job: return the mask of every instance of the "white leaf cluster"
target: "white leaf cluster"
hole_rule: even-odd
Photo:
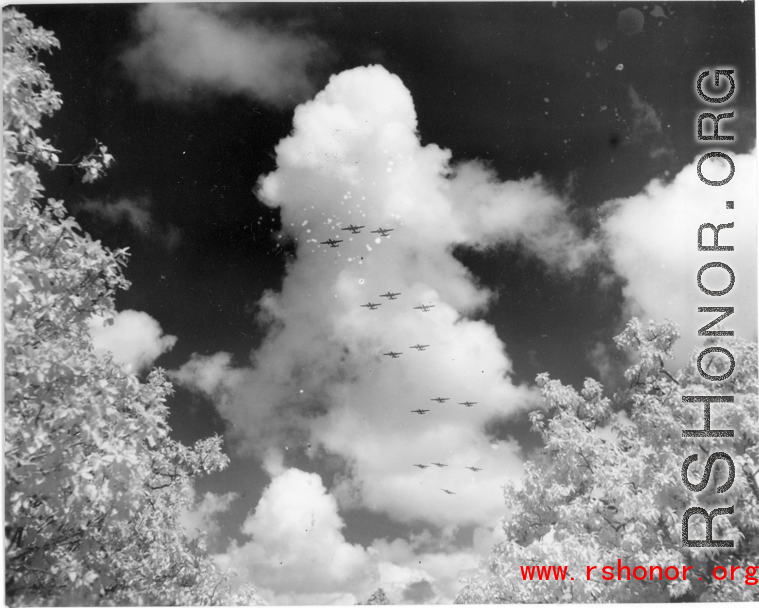
[[[695,368],[695,354],[685,369],[673,375],[665,367],[679,333],[671,322],[642,324],[634,318],[616,339],[619,347],[633,350],[636,361],[625,374],[631,385],[610,399],[603,397],[601,384],[588,379],[580,392],[542,374],[537,379],[545,401],[545,410],[532,413],[533,429],[541,434],[545,445],[541,455],[527,465],[520,487],[509,484],[503,489],[511,514],[502,524],[508,539],[492,551],[490,580],[470,580],[457,599],[458,603],[663,602],[678,598],[693,601],[746,601],[759,599],[758,585],[746,582],[747,567],[757,566],[759,554],[759,411],[756,345],[735,338],[721,342],[735,356],[736,370],[729,380],[718,385],[703,379]],[[735,514],[714,519],[714,539],[734,539],[735,548],[682,548],[681,515],[691,505],[711,509],[735,504]],[[681,481],[682,462],[689,454],[698,453],[701,458],[690,466],[690,479],[701,479],[708,454],[725,450],[735,462],[736,481],[723,495],[714,491],[727,477],[727,467],[718,460],[706,488],[697,494],[688,490]],[[701,394],[734,394],[736,403],[711,406],[712,429],[735,429],[735,438],[682,438],[682,430],[704,428],[703,403],[683,403],[682,396]],[[686,580],[634,580],[618,579],[618,560],[632,571],[634,566],[691,567]],[[524,581],[519,566],[568,566],[567,580]],[[705,519],[695,516],[690,521],[690,539],[705,538]],[[741,568],[720,582],[712,574],[716,566]],[[604,439],[598,427],[611,424],[614,440]],[[614,580],[601,580],[602,567],[613,566]],[[587,581],[587,566],[597,566]],[[628,411],[631,424],[622,424]]]
[[[108,357],[95,354],[88,323],[93,314],[106,319],[115,315],[113,295],[129,286],[122,273],[127,251],[110,251],[81,231],[60,200],[41,198],[42,186],[33,163],[43,162],[53,169],[57,160],[48,143],[35,135],[42,116],[53,113],[62,103],[36,53],[59,45],[50,32],[35,28],[24,16],[12,9],[3,12],[3,179],[5,379],[5,590],[8,605],[157,605],[262,603],[251,588],[233,594],[205,550],[203,537],[188,540],[179,521],[181,513],[192,507],[192,479],[227,466],[219,437],[210,437],[188,448],[170,438],[165,401],[172,388],[161,369],[152,371],[144,382]],[[99,154],[106,165],[110,160],[103,145]]]

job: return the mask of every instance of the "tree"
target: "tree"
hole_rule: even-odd
[[[37,54],[60,46],[51,33],[36,27],[16,10],[3,11],[4,231],[6,597],[10,605],[51,604],[220,604],[261,603],[250,587],[233,594],[205,551],[203,536],[190,542],[178,522],[181,510],[192,507],[192,482],[199,475],[221,470],[228,464],[219,436],[203,439],[190,448],[170,439],[165,400],[172,390],[161,369],[152,371],[144,382],[111,360],[94,355],[87,321],[94,315],[113,320],[115,291],[129,287],[122,271],[127,259],[127,250],[110,251],[81,231],[60,200],[42,197],[43,187],[36,166],[59,167],[58,151],[37,135],[43,117],[52,115],[62,104]],[[70,165],[84,172],[84,183],[99,178],[112,159],[100,143],[93,153]]]
[[[392,603],[387,597],[383,589],[379,587],[369,598],[364,605],[392,605]],[[361,605],[361,602],[358,602],[358,605]]]
[[[537,460],[527,463],[520,487],[508,483],[503,489],[511,515],[502,523],[508,539],[494,548],[490,561],[491,579],[470,581],[457,598],[457,603],[650,602],[676,599],[695,601],[743,601],[759,599],[756,572],[759,550],[759,411],[756,345],[732,338],[720,341],[735,357],[735,370],[728,380],[718,384],[704,379],[697,370],[695,356],[685,369],[673,375],[664,368],[679,333],[671,323],[649,323],[646,328],[635,318],[615,340],[619,347],[635,349],[639,361],[624,373],[631,386],[615,396],[616,412],[597,381],[588,379],[579,393],[542,373],[537,379],[545,401],[545,410],[531,413],[532,428],[541,434],[545,447]],[[734,514],[714,518],[714,539],[735,539],[735,548],[685,548],[681,541],[681,514],[692,505],[711,509],[734,504]],[[725,451],[735,463],[734,485],[721,495],[714,490],[729,477],[724,460],[717,460],[706,487],[697,493],[686,489],[681,478],[682,462],[693,453],[699,456],[687,473],[691,484],[702,478],[708,455]],[[685,403],[683,395],[734,395],[735,404],[719,403],[711,405],[711,429],[735,429],[735,438],[682,438],[683,429],[704,429],[704,402]],[[520,566],[569,566],[565,581],[524,581]],[[659,570],[653,570],[655,580],[629,580],[620,566],[644,566],[650,578],[651,566],[678,566],[678,580],[658,580]],[[704,517],[690,518],[690,539],[705,539]],[[611,422],[614,440],[604,439],[598,428]],[[719,565],[727,570],[726,580],[716,580],[712,573]],[[612,566],[613,580],[601,580],[603,566]],[[587,566],[597,567],[587,581]],[[682,567],[692,568],[682,580]],[[629,421],[621,412],[630,411]],[[721,358],[711,362],[721,366]]]

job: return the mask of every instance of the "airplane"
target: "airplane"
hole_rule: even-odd
[[[417,464],[412,465],[421,469],[429,468],[429,465]]]
[[[410,347],[410,348],[414,348],[419,350],[420,351],[424,351],[430,345],[425,345],[417,344],[415,345]]]
[[[327,241],[319,243],[322,244],[327,244],[334,248],[339,247],[339,243],[344,241],[341,240],[329,239],[327,239]]]
[[[421,305],[417,307],[414,307],[414,309],[418,309],[423,311],[424,312],[428,312],[430,308],[434,307],[436,305]]]
[[[471,467],[465,467],[475,472],[483,470],[481,468]]]
[[[364,226],[355,226],[351,224],[347,227],[341,229],[344,230],[350,230],[352,234],[356,234],[360,233],[360,229],[366,227]]]
[[[395,300],[398,295],[401,295],[401,293],[395,293],[387,292],[386,294],[382,294],[378,297],[386,297],[390,299],[391,300]]]
[[[446,489],[440,489],[443,491],[450,495],[452,495],[456,493]]]
[[[438,398],[433,398],[429,400],[440,402],[438,403],[443,403],[451,398],[447,398],[437,397]]]
[[[426,410],[418,409],[416,410],[411,410],[411,412],[416,413],[420,415],[422,415],[431,410]]]
[[[384,353],[383,355],[392,357],[393,358],[399,358],[399,356],[403,353],[399,352],[395,352],[391,351],[387,353]]]
[[[477,402],[473,402],[465,401],[465,402],[458,403],[464,405],[467,407],[471,407],[475,404],[477,404]]]
[[[372,310],[376,310],[377,307],[381,305],[381,303],[372,303],[370,302],[368,303],[360,306],[362,307],[366,307]]]
[[[378,230],[372,231],[370,232],[372,233],[376,233],[386,237],[390,231],[392,231],[395,229],[385,229],[380,227]]]
[[[442,468],[442,467],[446,467],[449,465],[436,462],[431,463],[436,466]]]

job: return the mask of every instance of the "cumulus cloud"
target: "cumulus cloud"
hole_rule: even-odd
[[[214,395],[223,381],[229,381],[229,377],[233,372],[231,365],[232,354],[225,352],[219,352],[211,356],[192,355],[190,360],[178,370],[168,372],[169,377],[179,384],[188,385],[210,397]]]
[[[230,492],[222,495],[218,495],[211,492],[206,492],[201,500],[197,500],[194,489],[191,488],[193,507],[182,511],[179,517],[179,522],[189,539],[193,539],[198,537],[200,533],[206,533],[212,538],[218,533],[219,527],[217,519],[220,514],[228,510],[230,503],[238,497],[237,493]]]
[[[711,187],[701,182],[696,171],[697,158],[683,169],[669,184],[655,179],[639,195],[609,202],[602,209],[601,232],[606,250],[616,273],[625,279],[626,318],[633,315],[660,320],[667,318],[678,323],[684,335],[675,347],[676,365],[683,365],[695,347],[702,345],[705,339],[697,336],[698,329],[714,319],[718,313],[698,313],[698,307],[734,306],[736,311],[721,324],[747,340],[757,340],[757,263],[755,254],[757,243],[756,158],[754,153],[731,155],[735,165],[735,175],[729,183],[719,187]],[[720,297],[709,296],[699,289],[696,279],[698,270],[707,262],[719,262],[729,265],[735,273],[735,285],[729,293]],[[697,251],[698,227],[706,223],[717,225],[733,223],[734,227],[721,229],[718,244],[734,246],[734,251]],[[707,179],[717,180],[726,177],[730,169],[724,160],[717,158],[705,161],[702,170]],[[704,286],[712,290],[722,289],[730,283],[726,271],[710,268],[703,275]],[[713,231],[707,228],[703,234],[703,245],[714,245]],[[734,200],[734,210],[726,207],[727,200]]]
[[[504,184],[480,161],[452,164],[450,151],[420,143],[413,100],[401,80],[378,65],[349,70],[331,78],[327,88],[295,110],[293,133],[276,146],[277,169],[260,180],[259,197],[280,211],[284,230],[278,239],[294,248],[280,292],[267,292],[258,304],[258,321],[268,327],[268,335],[246,366],[233,369],[229,355],[196,356],[171,375],[174,381],[212,397],[239,449],[256,451],[274,481],[244,528],[252,541],[229,549],[225,558],[255,572],[275,603],[345,601],[344,592],[363,600],[381,585],[396,602],[432,597],[431,601],[453,601],[463,572],[476,571],[493,527],[504,513],[501,483],[521,476],[522,458],[516,440],[488,435],[490,423],[537,405],[540,398],[536,390],[513,382],[511,359],[492,326],[473,316],[494,298],[452,254],[455,247],[485,248],[506,243],[542,261],[548,270],[571,277],[598,255],[598,247],[573,224],[571,208],[537,176]],[[433,536],[447,534],[448,542],[432,547],[425,539],[380,541],[365,550],[344,541],[338,510],[361,506],[404,522],[426,522]],[[310,443],[309,454],[336,457],[343,463],[327,493],[316,476],[291,470],[288,455]],[[478,527],[478,549],[453,550],[452,534],[464,526]],[[329,238],[343,239],[338,249],[319,244]],[[361,587],[355,577],[361,572],[375,572]],[[393,229],[386,238],[370,232],[380,226]],[[388,290],[402,294],[395,301],[379,297]],[[365,227],[357,235],[345,230],[349,224]],[[413,309],[422,303],[435,305],[428,313]],[[382,303],[376,311],[360,306],[368,302]],[[403,353],[397,360],[382,355],[391,350]],[[416,343],[430,345],[424,352],[409,348]],[[443,405],[430,400],[439,396],[451,398]],[[448,464],[421,470],[412,465]],[[424,416],[411,412],[418,408],[431,410]],[[460,403],[477,401],[470,409]]]
[[[177,340],[177,336],[169,335],[164,335],[159,323],[146,313],[132,310],[117,312],[111,325],[105,325],[105,320],[100,317],[94,317],[90,319],[89,326],[93,341],[94,350],[96,354],[104,354],[110,352],[116,362],[126,365],[132,371],[136,372],[151,365],[156,358],[173,347]]]
[[[463,231],[461,242],[474,248],[483,249],[498,243],[511,243],[520,245],[527,252],[541,259],[549,268],[568,273],[580,271],[592,259],[598,256],[598,246],[592,239],[584,239],[571,217],[566,201],[550,190],[539,175],[517,181],[501,182],[489,168],[477,161],[469,161],[455,167],[450,184],[450,194],[455,206],[455,221]]]
[[[502,184],[482,163],[471,162],[451,167],[449,151],[419,142],[413,100],[400,79],[378,66],[353,69],[332,78],[324,91],[295,110],[293,134],[276,146],[278,169],[261,180],[260,195],[270,206],[279,206],[285,231],[281,238],[295,243],[297,257],[290,263],[281,292],[270,292],[259,302],[261,320],[272,325],[268,337],[252,356],[251,367],[231,370],[225,357],[195,358],[173,376],[179,383],[208,392],[212,383],[217,406],[243,444],[260,452],[274,472],[281,470],[283,447],[309,442],[343,458],[347,465],[335,491],[346,506],[359,504],[405,521],[422,518],[437,525],[490,524],[502,513],[501,483],[522,473],[519,449],[514,440],[495,440],[484,432],[489,419],[505,417],[537,402],[536,392],[511,380],[512,363],[492,326],[467,315],[487,305],[493,294],[477,285],[468,271],[451,253],[455,244],[481,248],[498,243],[517,244],[558,272],[576,273],[596,252],[572,223],[570,209],[537,178]],[[467,509],[454,500],[442,500],[441,487],[467,495]],[[420,471],[412,464],[447,463],[447,468]],[[344,239],[336,250],[319,244],[328,237]],[[386,239],[368,232],[380,226],[394,229]],[[403,294],[395,301],[384,300],[378,296],[388,290]],[[366,226],[359,235],[343,230],[349,223]],[[375,312],[359,306],[369,301],[383,303]],[[436,305],[428,314],[413,308],[421,303]],[[397,360],[382,355],[391,349],[404,353]],[[409,348],[415,343],[431,345],[423,353]],[[443,405],[429,401],[438,395],[452,399]],[[432,410],[423,417],[410,412],[419,407]],[[473,409],[458,404],[466,400],[479,402]],[[464,466],[482,467],[476,475]]]
[[[250,539],[240,544],[233,542],[224,554],[217,555],[216,560],[222,568],[232,567],[237,573],[235,584],[254,582],[262,595],[271,603],[278,605],[299,604],[349,604],[366,600],[377,587],[382,587],[394,603],[417,603],[421,600],[436,603],[452,603],[464,577],[480,574],[481,560],[502,535],[482,527],[474,532],[474,551],[450,549],[454,527],[436,535],[426,530],[407,539],[377,540],[367,548],[347,542],[342,533],[343,523],[336,501],[323,485],[318,475],[294,469],[288,469],[274,476],[254,511],[244,522],[242,532]]]
[[[501,527],[496,524],[495,528],[479,527],[474,529],[471,545],[463,549],[456,548],[452,537],[456,530],[450,527],[435,535],[426,530],[419,534],[412,534],[409,539],[396,539],[392,541],[381,539],[374,541],[368,550],[376,559],[378,575],[378,584],[395,604],[413,603],[444,604],[453,603],[465,580],[474,577],[485,577],[488,572],[486,565],[493,546],[505,539]]]
[[[220,10],[212,5],[168,4],[148,4],[139,10],[136,22],[141,41],[122,55],[122,61],[143,96],[187,100],[198,87],[228,93],[239,93],[276,107],[291,107],[311,96],[314,91],[312,69],[329,53],[326,44],[314,36],[291,28],[274,29],[242,18],[235,11]]]
[[[344,525],[339,515],[335,499],[326,491],[318,475],[291,468],[274,478],[263,494],[253,514],[246,519],[241,531],[252,540],[241,545],[233,544],[224,556],[218,558],[222,565],[235,567],[245,580],[250,572],[260,589],[266,589],[275,594],[344,594],[346,588],[358,588],[371,560],[363,547],[347,543],[341,531]]]

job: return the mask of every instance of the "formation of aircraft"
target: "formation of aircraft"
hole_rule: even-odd
[[[428,312],[430,308],[434,307],[436,305],[421,305],[413,308],[416,309],[421,310],[424,312]]]
[[[360,229],[366,227],[364,226],[355,226],[351,224],[347,227],[341,229],[344,230],[349,230],[352,234],[356,234],[360,233]]]
[[[352,234],[360,234],[361,230],[366,226],[350,224],[346,227],[340,229],[344,231],[348,231]],[[327,245],[331,248],[337,248],[344,240],[329,238],[319,244]],[[376,230],[372,230],[371,233],[379,235],[386,238],[393,229],[387,228],[380,227]],[[418,464],[412,465],[423,470],[433,465],[439,468],[449,467],[447,463],[433,462],[432,465]],[[379,296],[391,300],[395,300],[402,293],[389,291]],[[422,304],[413,308],[423,312],[427,312],[436,305],[432,304]],[[378,303],[366,302],[368,303],[360,305],[371,310],[375,310],[382,304]],[[416,349],[421,352],[430,346],[429,344],[422,344],[418,343],[410,347]],[[402,352],[397,352],[391,351],[383,354],[394,359],[399,358]],[[430,400],[443,404],[451,398],[445,397],[437,397]],[[420,409],[410,411],[419,415],[423,415],[429,412],[429,409]],[[464,401],[459,404],[470,408],[478,402]],[[443,488],[439,488],[445,493],[451,495],[457,494],[450,490]],[[475,467],[464,467],[476,472],[483,470]]]
[[[366,226],[350,224],[346,227],[340,229],[344,231],[350,231],[351,234],[360,234],[362,229]],[[319,244],[328,245],[331,247],[338,247],[342,240],[330,238]],[[381,227],[377,230],[371,231],[384,237],[388,237],[389,232],[395,230]]]

